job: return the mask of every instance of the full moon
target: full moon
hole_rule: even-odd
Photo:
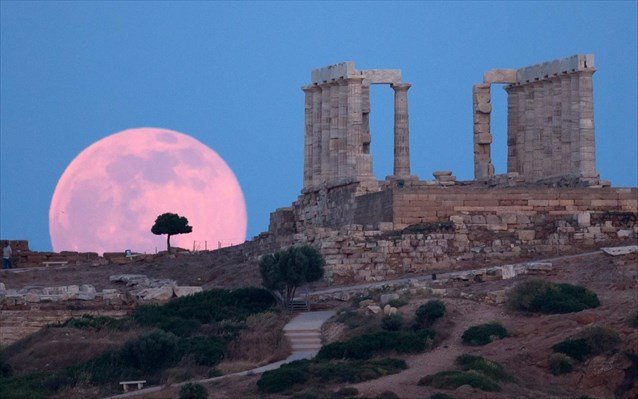
[[[246,208],[241,188],[231,169],[217,153],[192,137],[173,131],[156,128],[137,128],[123,131],[101,139],[82,151],[68,166],[58,182],[53,195],[49,212],[49,230],[54,251],[105,252],[121,252],[127,249],[137,252],[151,253],[166,249],[166,236],[152,235],[151,228],[158,215],[169,212],[186,217],[193,228],[192,233],[171,236],[171,245],[188,249],[216,249],[219,245],[226,246],[243,242],[246,236]]]

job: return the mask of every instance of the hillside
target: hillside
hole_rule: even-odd
[[[397,309],[408,325],[420,303],[433,299],[441,299],[447,308],[445,316],[434,324],[439,341],[433,349],[420,354],[406,355],[389,352],[388,357],[405,359],[409,368],[400,373],[357,384],[348,384],[370,399],[385,391],[393,391],[402,399],[425,398],[436,392],[445,392],[455,398],[577,398],[583,395],[599,398],[633,398],[638,392],[638,364],[630,360],[629,354],[638,355],[638,329],[631,321],[638,309],[638,256],[634,254],[613,257],[602,253],[554,261],[551,270],[533,275],[522,275],[512,279],[478,282],[458,282],[438,285],[434,291],[420,288],[409,288],[398,292],[409,302]],[[126,333],[97,333],[66,329],[48,329],[8,349],[10,363],[17,372],[53,369],[87,359],[88,348],[94,351],[114,347],[129,338]],[[601,303],[599,307],[568,314],[529,314],[508,310],[502,302],[504,292],[516,284],[532,278],[582,285],[596,293]],[[466,386],[451,391],[416,385],[422,377],[442,371],[455,369],[454,361],[461,354],[478,355],[500,363],[516,381],[501,383],[502,392],[485,392]],[[556,376],[550,372],[548,360],[553,345],[592,326],[604,326],[617,332],[622,342],[613,350],[575,364],[573,372]],[[347,301],[327,300],[322,306],[340,309],[343,315],[326,324],[324,331],[324,343],[342,340],[380,326],[381,316],[370,314],[359,302],[362,298],[352,298]],[[218,381],[206,385],[211,398],[244,397],[264,397],[256,388],[257,375]],[[479,347],[463,345],[460,337],[469,326],[499,321],[509,331],[509,337]],[[176,398],[176,388],[169,388],[160,392],[139,397],[150,398]],[[366,296],[378,303],[381,292],[377,290]],[[62,351],[78,353],[77,359],[57,355]],[[159,267],[175,268],[176,258]],[[243,365],[225,365],[227,370],[235,370]],[[334,391],[345,384],[327,386]],[[269,395],[275,399],[288,396]]]

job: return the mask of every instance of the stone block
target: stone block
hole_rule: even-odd
[[[577,214],[577,222],[580,227],[587,227],[591,225],[591,214],[588,212],[581,212]]]
[[[173,289],[175,296],[178,297],[188,296],[197,293],[203,292],[203,288],[199,286],[177,286],[173,288]]]
[[[390,301],[394,300],[399,299],[399,295],[396,293],[391,293],[389,294],[382,294],[380,298],[380,305],[383,306],[387,305]]]
[[[530,271],[551,271],[553,268],[553,264],[550,262],[534,262],[532,263],[528,263],[527,266],[527,270]]]
[[[535,231],[533,230],[521,230],[517,231],[517,233],[518,238],[522,241],[529,241],[534,240],[535,236]]]
[[[508,279],[513,278],[516,276],[516,272],[514,266],[512,265],[505,265],[501,267],[502,273],[502,279]]]
[[[157,288],[146,288],[141,290],[136,293],[136,296],[140,299],[147,301],[166,301],[172,298],[174,293],[172,286],[168,285]]]
[[[374,305],[370,305],[365,308],[371,313],[373,314],[377,314],[382,311],[381,307]]]
[[[633,233],[633,230],[628,229],[624,229],[622,230],[618,230],[617,233],[618,238],[628,238],[632,237]]]
[[[517,83],[517,70],[513,69],[492,69],[492,70],[485,72],[483,78],[483,83],[499,83],[512,84]]]

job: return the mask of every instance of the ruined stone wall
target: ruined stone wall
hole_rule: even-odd
[[[506,188],[493,188],[466,186],[437,187],[421,182],[412,182],[404,187],[393,181],[380,191],[358,195],[354,185],[302,196],[291,208],[286,208],[287,217],[295,220],[294,226],[288,221],[294,244],[311,244],[320,249],[327,262],[327,279],[334,284],[380,281],[410,273],[421,273],[458,268],[475,267],[477,263],[502,263],[514,258],[562,253],[618,243],[635,243],[637,235],[638,190],[634,188],[594,188],[578,187],[566,188],[533,186]]]
[[[67,309],[59,307],[34,305],[29,307],[13,308],[9,309],[3,308],[0,312],[0,321],[0,347],[9,345],[29,335],[38,331],[47,325],[62,323],[73,317],[81,317],[82,315],[103,316],[118,318],[126,316],[132,309],[126,308],[117,308],[101,305],[99,308]]]
[[[636,212],[638,205],[638,191],[634,188],[629,189],[617,188],[586,188],[582,187],[566,188],[531,187],[509,188],[491,188],[449,187],[445,188],[412,186],[403,188],[392,187],[392,198],[393,222],[401,227],[424,222],[446,222],[452,215],[477,214],[502,216],[507,215],[521,215],[532,216],[539,213],[570,218],[583,213],[593,213],[609,211]]]

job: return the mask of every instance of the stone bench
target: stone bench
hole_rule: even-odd
[[[53,265],[67,265],[68,263],[68,261],[46,261],[42,262],[42,264],[47,267]]]
[[[124,392],[128,392],[129,388],[129,386],[135,385],[137,386],[137,390],[141,390],[146,382],[146,380],[141,380],[137,381],[123,381],[118,383],[123,386],[123,390]]]

